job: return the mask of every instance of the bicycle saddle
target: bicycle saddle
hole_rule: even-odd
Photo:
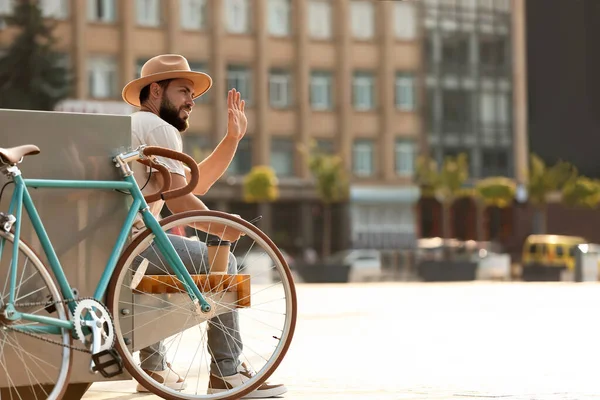
[[[7,148],[0,148],[0,157],[4,160],[11,164],[15,164],[19,162],[24,156],[30,155],[34,155],[40,153],[40,149],[34,145],[22,145],[17,147]]]

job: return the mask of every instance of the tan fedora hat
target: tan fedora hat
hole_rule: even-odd
[[[140,107],[139,94],[144,87],[154,82],[169,79],[187,79],[194,83],[194,99],[207,92],[212,85],[212,80],[210,76],[201,72],[191,71],[189,64],[184,56],[173,54],[165,54],[156,56],[147,61],[142,67],[141,72],[141,77],[131,81],[125,86],[122,92],[123,99],[128,103],[136,107]]]

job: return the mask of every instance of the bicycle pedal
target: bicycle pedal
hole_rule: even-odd
[[[92,370],[95,372],[100,372],[103,377],[107,378],[111,378],[115,376],[120,375],[123,371],[123,365],[121,357],[115,349],[109,349],[97,353],[92,355],[92,359],[94,363]],[[101,363],[101,358],[108,355],[109,359]],[[117,368],[109,368],[115,366],[115,364]],[[110,369],[113,371],[111,372],[106,369]]]

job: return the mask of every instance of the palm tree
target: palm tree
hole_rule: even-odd
[[[530,158],[530,166],[528,184],[528,195],[531,202],[535,208],[535,217],[534,232],[539,233],[546,233],[547,228],[546,224],[547,220],[547,198],[549,194],[557,191],[561,191],[570,183],[577,179],[577,169],[570,163],[560,160],[551,167],[547,167],[543,160],[535,154],[532,154]]]
[[[244,201],[251,203],[258,203],[259,213],[264,217],[260,223],[261,227],[267,234],[270,226],[270,216],[268,213],[267,203],[275,201],[279,197],[278,182],[275,171],[269,166],[254,166],[249,173],[245,176],[243,189],[244,191]]]
[[[504,177],[489,177],[478,181],[475,187],[477,193],[484,201],[486,205],[501,208],[509,207],[515,197],[516,189],[516,184],[514,180]]]
[[[564,204],[574,207],[596,208],[600,202],[600,181],[591,179],[584,176],[580,176],[566,184],[562,191],[562,200]]]
[[[485,217],[484,217],[487,207],[492,207],[490,210],[490,220],[495,213],[498,213],[502,209],[509,207],[514,202],[516,191],[516,182],[512,179],[505,177],[498,176],[485,178],[478,181],[475,186],[475,191],[480,201],[477,202],[478,206],[478,238],[483,240],[484,236],[483,228]],[[487,239],[493,239],[490,229],[490,237]],[[500,226],[504,225],[501,219]],[[502,218],[501,215],[495,214]]]
[[[310,172],[315,180],[317,193],[323,206],[323,228],[322,257],[325,258],[330,255],[331,249],[332,221],[332,204],[338,203],[346,200],[349,196],[349,180],[340,155],[323,153],[313,142],[308,150],[301,146],[299,150],[306,158]]]
[[[417,160],[415,178],[421,189],[423,195],[434,196],[441,202],[443,219],[442,230],[442,234],[444,238],[449,238],[450,234],[450,209],[453,203],[464,191],[463,186],[468,179],[468,160],[466,154],[462,153],[454,157],[450,156],[446,157],[440,169],[432,158],[420,156]]]

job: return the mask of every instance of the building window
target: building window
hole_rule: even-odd
[[[332,107],[332,74],[329,72],[319,71],[311,72],[310,91],[310,97],[311,105],[314,110],[330,110]]]
[[[458,68],[467,66],[470,61],[470,47],[469,38],[467,35],[457,34],[450,34],[442,38],[442,61],[446,66]]]
[[[480,96],[480,115],[481,121],[484,127],[490,126],[494,124],[495,118],[495,97],[493,93],[482,93]]]
[[[251,71],[249,68],[241,66],[229,66],[227,72],[227,92],[234,87],[241,95],[248,105],[250,103],[252,98],[251,87]]]
[[[395,145],[395,166],[396,174],[400,176],[407,177],[412,177],[414,173],[415,159],[416,153],[415,148],[415,144],[413,140],[405,139],[397,139]]]
[[[290,33],[290,27],[291,23],[290,16],[290,0],[269,0],[268,7],[268,23],[269,33],[274,36],[288,36]]]
[[[111,57],[102,57],[92,57],[88,59],[88,93],[91,98],[101,99],[112,98],[116,97],[118,91],[117,88],[118,83],[117,78],[117,64],[115,59]]]
[[[462,9],[466,9],[471,10],[475,8],[476,8],[476,1],[478,0],[460,0],[459,3],[459,7]]]
[[[116,9],[114,0],[87,0],[88,20],[94,22],[114,22],[116,17]]]
[[[294,176],[294,141],[290,138],[272,138],[270,159],[271,165],[277,176],[286,177]]]
[[[43,17],[47,18],[62,19],[67,19],[69,12],[69,0],[41,0],[40,5]],[[2,7],[0,5],[0,14],[2,13],[1,10]]]
[[[495,6],[497,11],[506,12],[510,12],[511,8],[511,0],[496,0],[495,2]]]
[[[432,69],[433,66],[439,62],[439,52],[440,54],[439,47],[439,36],[434,32],[429,32],[424,39],[424,49],[426,61],[428,68]]]
[[[289,72],[280,70],[271,70],[269,78],[269,98],[271,107],[276,108],[288,108],[291,104],[291,77]]]
[[[445,125],[445,130],[456,131],[464,128],[468,123],[472,122],[471,117],[472,113],[471,106],[471,102],[472,96],[470,92],[464,90],[444,89],[442,96],[442,103],[443,121]]]
[[[138,25],[148,27],[155,27],[159,26],[160,22],[160,0],[136,0],[136,5],[137,21]]]
[[[505,12],[510,12],[510,6],[511,0],[480,0],[479,5],[478,3],[479,8],[484,10],[491,11],[493,10]]]
[[[330,0],[310,0],[308,7],[308,13],[309,33],[312,38],[319,39],[330,39],[332,36],[332,8]]]
[[[484,128],[494,126],[505,127],[510,123],[509,98],[508,93],[499,93],[495,94],[493,93],[485,92],[480,94],[480,118]]]
[[[252,166],[252,138],[248,136],[244,136],[239,143],[234,157],[228,168],[228,173],[232,175],[245,175],[251,170]]]
[[[180,12],[181,26],[183,29],[194,30],[202,29],[206,27],[207,15],[207,0],[181,0]]]
[[[480,37],[479,46],[479,60],[484,67],[502,67],[507,65],[507,58],[506,54],[507,50],[507,42],[506,38],[498,36],[493,37]]]
[[[0,0],[0,15],[12,15],[14,6],[13,1],[15,0]]]
[[[353,0],[351,3],[351,28],[353,37],[357,39],[372,39],[375,34],[374,4],[371,1],[357,0]]]
[[[397,39],[408,40],[415,39],[417,35],[417,27],[416,14],[414,4],[406,2],[394,2],[394,32]]]
[[[505,127],[509,124],[511,119],[510,116],[510,102],[509,93],[501,93],[497,95],[498,108],[497,111],[498,112],[497,116],[498,122],[501,126]]]
[[[414,110],[415,106],[415,79],[413,74],[405,73],[397,73],[396,77],[395,86],[395,98],[396,108],[400,110],[409,111]]]
[[[133,79],[137,79],[141,77],[141,70],[143,66],[148,60],[147,58],[142,58],[144,59],[138,59],[136,62],[136,71],[135,75]]]
[[[225,10],[226,28],[229,33],[248,33],[250,30],[250,9],[248,0],[225,0]]]
[[[372,110],[375,106],[375,79],[373,73],[367,72],[355,72],[353,79],[353,84],[354,106],[356,110]]]
[[[482,152],[482,164],[481,177],[500,176],[509,176],[508,154],[507,150],[503,149],[483,149]]]
[[[373,141],[368,139],[359,139],[354,141],[353,150],[353,171],[356,176],[363,177],[368,177],[374,175],[374,148]]]

